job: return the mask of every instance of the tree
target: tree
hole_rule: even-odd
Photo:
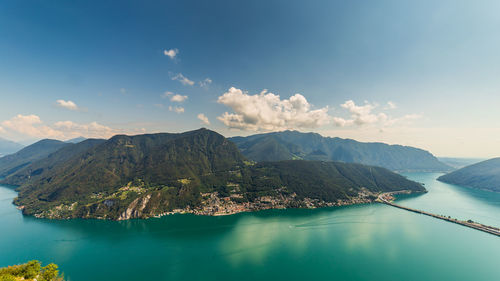
[[[0,275],[0,281],[17,281],[17,280],[13,275],[9,274],[4,274],[6,275]]]
[[[58,267],[56,264],[52,263],[42,268],[42,280],[47,281],[51,281],[56,280],[59,274]]]
[[[25,266],[23,270],[23,275],[25,279],[32,279],[36,277],[39,273],[41,268],[41,264],[39,261],[35,260],[31,261],[29,261]]]

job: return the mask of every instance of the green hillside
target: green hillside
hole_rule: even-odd
[[[229,139],[236,143],[238,147],[246,157],[254,161],[273,161],[297,159],[329,161],[339,161],[349,163],[358,163],[383,167],[395,171],[451,171],[451,167],[441,162],[430,153],[424,150],[412,147],[397,145],[390,145],[382,143],[364,143],[353,140],[347,139],[324,137],[315,133],[303,133],[295,131],[284,131],[271,133],[254,135],[246,137],[234,137]]]
[[[16,204],[22,206],[24,214],[53,218],[92,218],[125,219],[137,217],[149,217],[176,210],[206,214],[217,213],[221,206],[233,202],[232,209],[235,213],[240,207],[248,211],[274,207],[304,207],[313,200],[312,206],[321,206],[328,202],[352,202],[362,194],[365,202],[376,192],[398,190],[426,191],[422,186],[383,168],[348,163],[309,161],[304,160],[254,163],[247,161],[234,144],[216,132],[201,129],[179,134],[155,134],[132,136],[118,135],[106,141],[98,140],[89,140],[61,149],[47,158],[36,162],[8,177],[4,182],[21,184]]]
[[[26,183],[29,181],[36,181],[42,173],[47,172],[75,156],[85,152],[91,148],[105,142],[103,139],[89,139],[78,143],[66,145],[60,149],[50,154],[45,158],[35,161],[5,176],[5,178],[1,182],[5,184],[14,185],[21,185]]]
[[[497,192],[500,192],[500,158],[495,158],[471,165],[442,176],[437,179],[439,180],[448,183],[471,187],[473,188],[484,189]]]
[[[65,146],[70,145],[61,141],[48,139],[44,139],[26,147],[15,153],[0,158],[0,178],[5,177],[30,164],[35,161],[37,161],[46,158],[50,154]]]

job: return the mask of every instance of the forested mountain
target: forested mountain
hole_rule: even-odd
[[[437,179],[439,180],[448,183],[471,187],[473,188],[484,189],[497,192],[500,192],[500,158],[494,158],[479,163],[468,166],[450,173],[442,176]]]
[[[0,157],[13,153],[14,153],[23,148],[23,145],[22,145],[18,143],[1,138],[0,139]]]
[[[85,152],[91,148],[106,141],[102,139],[88,139],[74,144],[73,143],[64,146],[58,150],[50,154],[45,158],[35,161],[5,176],[5,179],[2,180],[2,183],[13,185],[21,185],[25,183],[29,180],[34,180],[43,173],[48,173],[48,171],[70,159],[73,157]]]
[[[62,149],[43,160],[38,161],[8,177],[7,182],[22,184],[19,189],[19,196],[14,202],[22,207],[24,213],[49,218],[74,218],[79,217],[92,218],[125,219],[136,217],[149,217],[176,210],[206,214],[233,213],[240,211],[279,207],[306,207],[341,204],[364,202],[369,202],[377,192],[399,190],[426,191],[422,186],[386,169],[358,164],[312,161],[290,161],[255,163],[246,161],[234,143],[213,131],[201,129],[179,134],[153,134],[133,136],[118,135],[106,141],[89,140]]]
[[[45,158],[50,154],[65,146],[70,144],[61,141],[49,139],[44,139],[26,147],[15,153],[0,158],[0,178],[11,174],[35,161]]]
[[[448,171],[453,168],[441,162],[429,152],[424,150],[412,147],[397,145],[390,145],[382,143],[365,143],[347,139],[324,137],[316,133],[303,133],[295,131],[285,131],[283,132],[278,132],[254,135],[246,137],[234,137],[229,140],[235,142],[243,154],[250,159],[256,161],[274,161],[296,159],[331,161],[338,161],[350,163],[358,163],[383,167],[395,171]]]

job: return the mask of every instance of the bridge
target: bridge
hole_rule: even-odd
[[[416,213],[425,215],[457,224],[474,229],[498,236],[500,237],[500,228],[485,225],[472,221],[473,220],[464,221],[453,218],[435,214],[411,208],[396,204],[392,201],[395,199],[393,195],[400,193],[406,193],[406,191],[401,192],[394,192],[384,193],[380,194],[376,200],[378,202],[401,209]]]

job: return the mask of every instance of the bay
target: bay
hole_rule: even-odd
[[[17,193],[10,187],[0,185],[0,266],[22,263],[32,259],[58,263],[68,279],[73,281],[94,280],[310,280],[316,279],[343,280],[497,280],[500,273],[500,238],[483,232],[380,204],[376,204],[309,210],[273,210],[220,217],[208,217],[189,215],[168,216],[157,219],[121,221],[79,220],[48,220],[22,216],[11,202]],[[416,196],[406,196],[398,199],[399,204],[462,219],[469,219],[500,227],[500,194],[447,184],[435,180],[441,174],[429,173],[406,173],[408,178],[424,183],[429,193]]]

